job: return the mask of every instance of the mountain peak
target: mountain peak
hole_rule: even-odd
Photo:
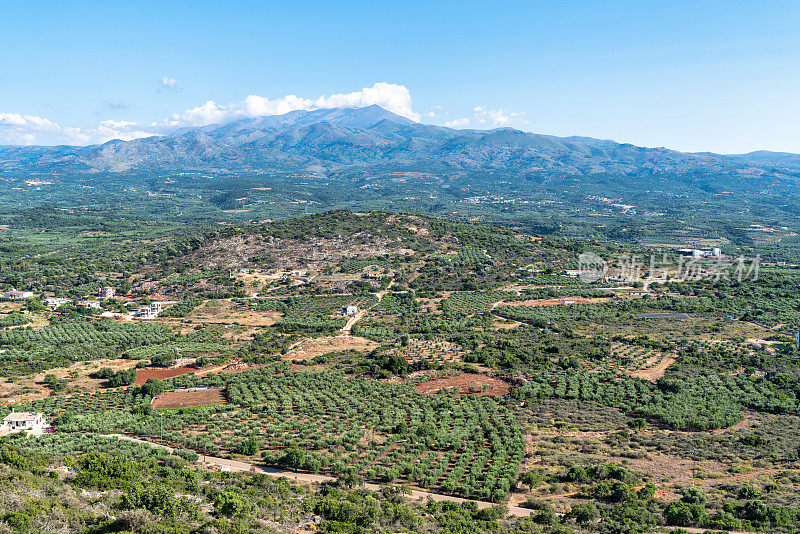
[[[336,108],[309,110],[295,110],[282,115],[273,115],[242,119],[234,122],[222,125],[213,125],[190,129],[184,128],[173,133],[172,137],[179,137],[191,132],[202,131],[213,136],[225,135],[247,130],[254,130],[269,131],[288,128],[308,126],[324,122],[337,126],[367,130],[381,122],[386,121],[405,126],[418,124],[407,118],[391,112],[377,105],[371,105],[366,107],[356,108]]]

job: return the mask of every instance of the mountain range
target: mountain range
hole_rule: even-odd
[[[715,177],[723,182],[742,185],[794,181],[800,170],[800,155],[760,151],[741,155],[723,155],[708,153],[685,153],[664,148],[648,148],[585,137],[560,137],[530,133],[510,128],[483,130],[459,130],[415,122],[376,106],[354,109],[329,109],[290,112],[284,115],[246,119],[226,124],[181,129],[171,134],[128,141],[116,140],[93,146],[0,146],[0,171],[68,172],[72,173],[265,171],[312,167],[339,172],[372,168],[448,173],[470,171],[497,171],[524,177],[613,175],[628,176]]]

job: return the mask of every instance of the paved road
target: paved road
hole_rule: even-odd
[[[319,483],[329,482],[336,478],[330,476],[296,472],[279,469],[262,465],[211,456],[201,456],[201,462],[204,458],[206,464],[219,466],[222,470],[239,471],[255,471],[304,482]],[[409,499],[425,501],[429,498],[438,501],[467,502],[471,500],[452,496],[416,490],[412,490]],[[112,437],[149,445],[153,447],[160,447],[170,452],[174,451],[174,448],[126,435],[113,433]],[[522,517],[530,515],[532,510],[511,505],[509,509],[509,515]],[[368,483],[363,486],[372,491],[380,491],[380,485]],[[477,503],[479,509],[490,507],[494,504],[483,501],[472,501]]]

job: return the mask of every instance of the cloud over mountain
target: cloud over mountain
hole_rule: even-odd
[[[252,94],[239,103],[222,104],[209,100],[202,104],[146,125],[131,121],[102,120],[96,127],[62,126],[44,117],[14,113],[0,113],[0,144],[15,145],[53,145],[57,144],[86,145],[103,143],[113,139],[129,140],[152,136],[169,134],[179,128],[205,126],[212,124],[224,124],[243,119],[287,114],[292,111],[307,111],[321,109],[348,108],[359,108],[377,105],[398,115],[416,121],[420,121],[420,115],[413,110],[410,91],[403,85],[383,82],[379,82],[355,92],[323,95],[313,99],[292,95],[273,98]],[[172,89],[177,86],[176,79],[166,76],[159,81],[162,88]],[[104,106],[122,110],[127,104],[109,100],[104,102]]]
[[[355,92],[327,95],[322,95],[314,100],[294,95],[288,95],[273,99],[258,95],[250,95],[240,103],[223,105],[210,100],[201,105],[173,115],[168,119],[159,123],[152,123],[151,128],[171,128],[225,123],[244,118],[253,118],[263,116],[281,115],[292,111],[341,108],[358,108],[377,105],[398,115],[417,121],[421,118],[412,108],[411,94],[404,85],[379,82]]]

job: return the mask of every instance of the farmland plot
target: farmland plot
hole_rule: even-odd
[[[454,292],[446,299],[441,304],[442,309],[446,312],[466,315],[485,312],[491,310],[494,304],[501,301],[508,296],[516,294],[502,291],[476,291],[472,292]]]
[[[655,380],[661,377],[669,366],[676,361],[674,354],[664,352],[648,348],[620,343],[613,343],[611,349],[618,362],[617,369],[621,372],[635,377],[644,378],[650,380]]]
[[[461,346],[455,343],[439,339],[435,339],[429,340],[425,339],[409,338],[405,345],[401,345],[390,350],[388,354],[397,354],[403,357],[411,363],[420,361],[425,362],[431,365],[441,365],[447,363],[461,363],[466,352]]]
[[[601,361],[583,362],[588,369],[596,371],[608,371],[646,379],[653,381],[663,376],[666,368],[677,360],[674,353],[626,343],[615,342],[610,345],[611,356]]]
[[[164,393],[156,397],[152,401],[152,406],[156,409],[170,409],[200,406],[207,406],[225,404],[227,400],[224,394],[223,388],[194,388],[190,389],[178,389]]]

